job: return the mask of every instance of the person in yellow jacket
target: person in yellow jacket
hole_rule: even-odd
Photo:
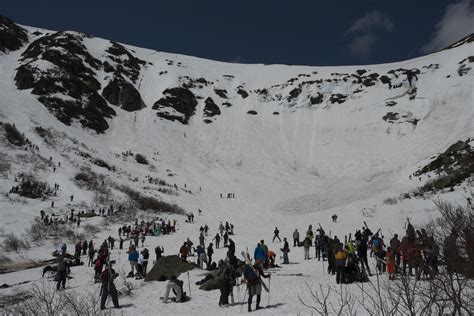
[[[344,278],[344,270],[346,262],[347,256],[347,255],[346,251],[342,249],[342,244],[338,244],[336,249],[337,249],[335,253],[335,260],[336,276],[336,280],[337,284],[343,282]]]

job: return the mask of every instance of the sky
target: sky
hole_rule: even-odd
[[[21,24],[55,30],[70,30],[79,31],[127,44],[166,52],[182,54],[229,62],[250,63],[316,65],[372,64],[399,61],[423,55],[441,49],[474,32],[474,0],[399,0],[395,1],[375,0],[338,0],[326,1],[318,0],[294,1],[264,0],[216,1],[212,0],[134,1],[91,1],[87,0],[75,1],[54,0],[38,1],[7,0],[0,2],[0,14],[8,17]]]

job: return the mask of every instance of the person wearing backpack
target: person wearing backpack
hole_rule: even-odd
[[[57,283],[56,287],[58,291],[60,288],[65,289],[66,280],[67,276],[70,272],[70,268],[68,263],[64,257],[65,256],[61,256],[57,258],[59,262],[57,269]]]
[[[336,276],[336,280],[337,284],[343,282],[344,278],[344,270],[346,262],[347,257],[347,253],[343,250],[342,246],[343,245],[339,243],[337,246],[337,249],[335,253],[335,262]]]
[[[253,296],[256,296],[256,310],[260,309],[261,294],[262,288],[261,282],[262,282],[260,277],[268,278],[272,275],[270,273],[266,275],[263,270],[260,266],[256,264],[252,267],[248,262],[244,269],[244,279],[246,280],[249,297],[248,295],[248,312],[251,312],[251,305]]]

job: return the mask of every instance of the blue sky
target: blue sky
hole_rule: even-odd
[[[474,32],[474,0],[411,0],[384,1],[369,0],[325,1],[316,0],[298,1],[261,0],[221,1],[207,0],[195,1],[91,1],[87,0],[75,1],[25,1],[18,0],[0,2],[0,14],[11,18],[21,24],[41,27],[53,30],[74,30],[125,43],[157,50],[225,61],[249,63],[275,63],[309,65],[340,65],[391,62],[415,57],[440,49],[465,36]]]

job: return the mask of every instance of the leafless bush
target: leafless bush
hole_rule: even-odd
[[[33,222],[30,227],[26,229],[26,234],[30,237],[32,241],[39,241],[47,237],[47,230],[44,224],[40,222]]]
[[[74,291],[56,291],[52,285],[44,282],[33,283],[29,289],[21,294],[21,300],[13,300],[4,306],[4,310],[5,314],[20,315],[84,315],[86,316],[99,315],[100,311],[98,307],[100,296],[93,292],[88,292],[84,295]]]
[[[18,190],[19,195],[25,197],[34,199],[43,197],[44,195],[48,194],[49,189],[46,183],[38,180],[32,175],[20,174],[21,180],[19,186],[19,192]]]
[[[318,289],[313,290],[309,284],[305,282],[307,288],[309,293],[309,298],[304,299],[298,296],[299,301],[306,307],[310,308],[318,314],[323,316],[332,315],[355,315],[355,307],[356,299],[347,286],[341,284],[340,288],[329,285],[325,287],[320,283]],[[332,302],[335,298],[336,302]]]
[[[24,135],[21,133],[19,131],[14,124],[6,123],[4,124],[3,124],[7,139],[10,143],[16,146],[23,146],[27,143],[26,142]]]
[[[96,226],[91,224],[87,224],[83,226],[84,231],[88,234],[96,234],[100,232],[101,230]]]
[[[26,241],[19,238],[13,233],[10,233],[5,236],[3,243],[3,249],[8,252],[9,252],[13,251],[18,252],[23,249],[29,249],[30,247],[29,243]]]
[[[398,200],[395,198],[388,198],[383,201],[384,203],[385,204],[390,205],[394,205],[398,203]]]

